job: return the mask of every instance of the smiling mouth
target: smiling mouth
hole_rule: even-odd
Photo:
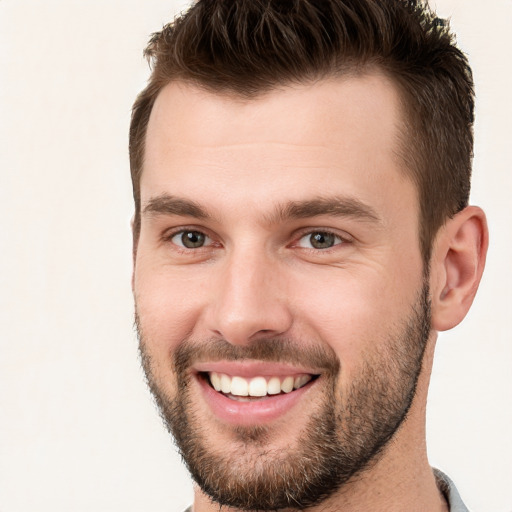
[[[256,376],[251,378],[247,378],[239,376],[231,376],[223,373],[215,372],[201,372],[201,375],[212,388],[216,391],[233,400],[246,402],[271,398],[278,395],[288,394],[305,386],[319,377],[319,375],[307,374],[284,376]]]

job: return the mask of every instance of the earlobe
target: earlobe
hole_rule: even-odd
[[[431,260],[432,320],[433,329],[440,331],[451,329],[461,322],[467,313],[473,301],[483,273],[488,244],[488,230],[485,214],[479,207],[469,206],[447,221],[445,225],[438,233]]]

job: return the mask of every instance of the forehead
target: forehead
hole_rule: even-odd
[[[151,115],[147,134],[148,144],[162,142],[167,146],[175,140],[181,144],[189,142],[195,145],[215,146],[225,144],[228,139],[232,143],[279,142],[306,145],[334,142],[338,144],[349,138],[342,131],[347,128],[361,142],[365,139],[370,143],[381,135],[394,134],[399,116],[399,98],[396,86],[384,74],[372,73],[363,75],[328,79],[308,84],[282,87],[249,99],[234,94],[210,92],[183,82],[173,82],[164,87],[157,97]],[[326,129],[318,132],[318,124],[323,125]]]
[[[363,187],[376,198],[384,199],[382,186],[391,187],[404,181],[404,175],[397,152],[401,118],[399,94],[393,83],[383,75],[374,74],[324,80],[315,83],[284,87],[251,99],[213,93],[179,82],[169,84],[160,93],[155,103],[148,126],[144,167],[141,182],[142,203],[161,193],[191,191],[205,198],[213,186],[228,200],[239,198],[241,203],[252,201],[262,206],[262,199],[270,201],[278,194],[288,194],[291,200],[307,199],[308,195],[326,195],[330,188],[338,186],[343,189],[335,192],[359,196]]]

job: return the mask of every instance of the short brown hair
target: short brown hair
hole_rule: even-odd
[[[392,78],[401,93],[405,115],[399,153],[409,174],[417,186],[420,205],[420,245],[424,260],[428,264],[433,238],[442,224],[467,205],[469,196],[473,140],[472,132],[474,101],[472,73],[465,56],[456,46],[446,22],[435,17],[427,3],[420,0],[198,0],[183,14],[152,37],[144,53],[152,62],[152,72],[147,86],[139,95],[134,105],[130,129],[130,160],[135,206],[135,238],[140,231],[140,179],[143,166],[146,130],[153,104],[161,89],[172,81],[184,81],[214,92],[234,94],[249,98],[270,91],[280,85],[310,82],[325,77],[366,72],[376,68]]]

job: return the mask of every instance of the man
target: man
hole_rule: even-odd
[[[483,273],[488,237],[484,212],[468,203],[472,148],[473,88],[470,68],[444,23],[418,1],[394,0],[211,0],[196,2],[190,10],[154,36],[146,52],[154,63],[150,82],[135,103],[130,134],[130,153],[135,202],[133,286],[142,359],[149,385],[196,483],[193,511],[234,510],[413,511],[466,511],[452,481],[428,464],[425,442],[425,406],[437,332],[452,328],[465,318]]]

